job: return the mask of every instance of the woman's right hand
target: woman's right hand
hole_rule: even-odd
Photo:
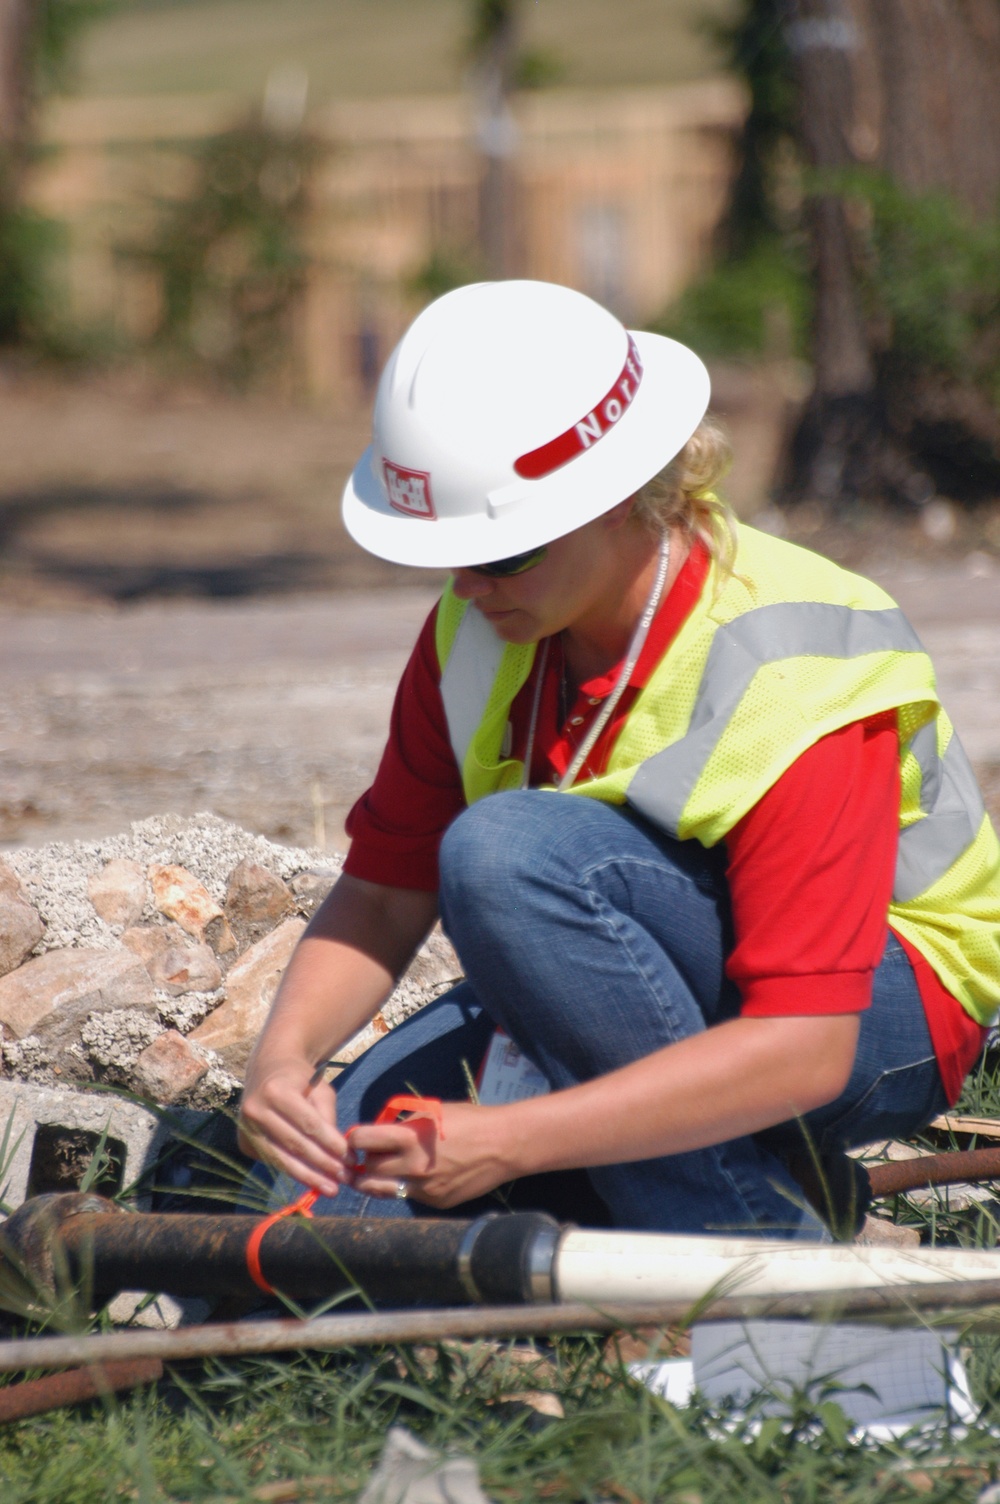
[[[328,1197],[337,1194],[338,1185],[351,1183],[354,1159],[345,1136],[336,1129],[335,1091],[323,1081],[311,1088],[316,1060],[350,1040],[372,1017],[434,921],[437,909],[436,894],[386,887],[342,874],[308,927],[290,959],[267,1020],[248,1063],[240,1117],[240,1144],[245,1152],[260,1158]]]
[[[325,1196],[336,1196],[340,1184],[350,1183],[353,1158],[346,1138],[336,1128],[336,1099],[333,1087],[323,1081],[310,1088],[314,1068],[311,1062],[298,1057],[266,1061],[266,1066],[250,1069],[238,1119],[240,1150],[286,1172],[297,1181],[318,1190]]]

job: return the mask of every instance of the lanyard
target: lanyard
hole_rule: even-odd
[[[634,631],[626,656],[613,689],[557,786],[559,791],[565,791],[573,785],[599,737],[608,723],[628,684],[645,644],[652,623],[662,599],[670,562],[670,534],[665,532],[660,544],[658,570],[646,604]],[[543,641],[530,718],[521,787],[528,788],[537,729],[542,686],[547,665],[551,638]]]

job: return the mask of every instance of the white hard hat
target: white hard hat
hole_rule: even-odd
[[[617,318],[585,295],[565,287],[530,280],[472,284],[445,295],[419,314],[389,359],[376,396],[372,444],[358,463],[343,495],[343,515],[349,533],[367,551],[396,563],[447,568],[486,563],[537,548],[603,514],[651,479],[684,445],[705,415],[711,385],[701,359],[681,344],[653,333],[627,331]]]

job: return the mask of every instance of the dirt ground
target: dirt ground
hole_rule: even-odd
[[[370,778],[377,761],[397,674],[440,582],[432,574],[384,566],[358,552],[340,528],[337,499],[349,466],[366,441],[367,413],[339,414],[167,388],[137,375],[72,382],[7,374],[0,395],[0,846],[111,834],[152,813],[210,810],[281,842],[343,848],[343,815]],[[937,661],[944,697],[1000,818],[1000,557],[997,512],[953,520],[953,537],[935,543],[914,521],[856,516],[832,526],[808,507],[786,520],[762,506],[795,397],[785,375],[717,371],[717,405],[729,421],[739,459],[729,488],[738,509],[874,575],[902,602]]]

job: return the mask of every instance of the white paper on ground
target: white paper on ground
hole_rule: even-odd
[[[479,1072],[476,1088],[481,1105],[500,1105],[548,1093],[551,1088],[547,1079],[503,1030],[498,1028],[494,1032]]]
[[[947,1417],[967,1424],[977,1416],[964,1369],[954,1350],[955,1333],[918,1328],[897,1330],[854,1324],[824,1324],[802,1321],[763,1320],[696,1324],[692,1329],[692,1359],[630,1364],[630,1372],[650,1389],[678,1405],[686,1404],[696,1387],[712,1405],[742,1408],[763,1389],[772,1395],[762,1406],[762,1413],[779,1414],[794,1391],[810,1390],[815,1399],[835,1400],[858,1429],[875,1438],[895,1437],[914,1427]]]

